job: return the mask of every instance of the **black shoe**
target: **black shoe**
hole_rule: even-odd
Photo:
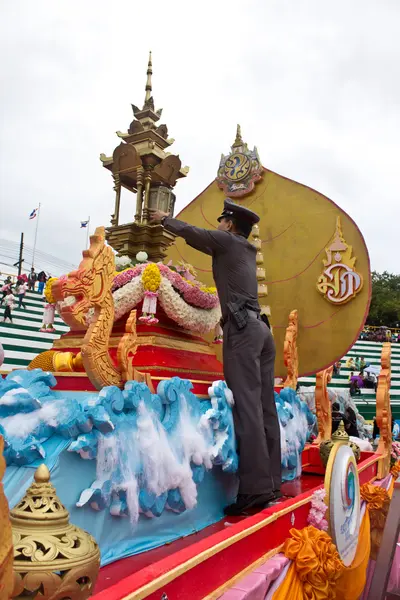
[[[237,516],[249,514],[249,512],[254,512],[262,510],[268,507],[272,503],[274,502],[275,498],[274,494],[258,494],[254,495],[242,494],[238,494],[236,502],[224,508],[225,515],[230,516]]]

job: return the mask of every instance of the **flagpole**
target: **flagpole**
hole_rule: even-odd
[[[90,228],[90,215],[88,218],[87,231],[86,249],[87,248],[89,247],[89,236],[90,230],[89,232]]]
[[[36,247],[37,237],[40,214],[41,204],[39,201],[38,208],[37,219],[36,224],[35,233],[33,250],[32,257],[32,266],[34,269],[34,264]]]

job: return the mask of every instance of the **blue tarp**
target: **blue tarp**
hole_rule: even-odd
[[[198,502],[195,508],[178,514],[165,510],[160,517],[148,518],[141,515],[137,524],[132,526],[128,518],[111,516],[107,508],[98,512],[87,505],[79,509],[75,506],[82,489],[82,483],[95,479],[96,461],[83,460],[77,455],[63,450],[59,456],[59,460],[52,460],[50,464],[55,462],[51,470],[51,481],[56,489],[58,496],[70,513],[70,521],[93,535],[101,550],[101,562],[102,566],[124,557],[143,552],[196,532],[220,520],[223,516],[223,507],[234,499],[237,478],[231,474],[223,473],[219,467],[214,467],[211,472],[206,472],[204,479],[198,486]],[[14,506],[22,497],[33,480],[34,469],[30,467],[21,467],[11,466],[7,468],[3,483],[10,507]]]

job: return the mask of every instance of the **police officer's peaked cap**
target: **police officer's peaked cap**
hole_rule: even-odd
[[[252,226],[260,221],[260,218],[257,214],[243,206],[234,203],[231,199],[227,198],[224,201],[224,208],[221,215],[218,219],[218,223],[224,218],[233,218],[239,223],[245,223]]]

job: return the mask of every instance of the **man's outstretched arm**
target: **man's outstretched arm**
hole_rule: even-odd
[[[172,218],[168,214],[161,211],[153,210],[150,217],[152,222],[162,222],[165,228],[169,231],[183,238],[192,247],[202,252],[210,255],[216,251],[224,251],[229,246],[230,236],[227,232],[216,230],[209,230],[196,227],[179,220]]]

